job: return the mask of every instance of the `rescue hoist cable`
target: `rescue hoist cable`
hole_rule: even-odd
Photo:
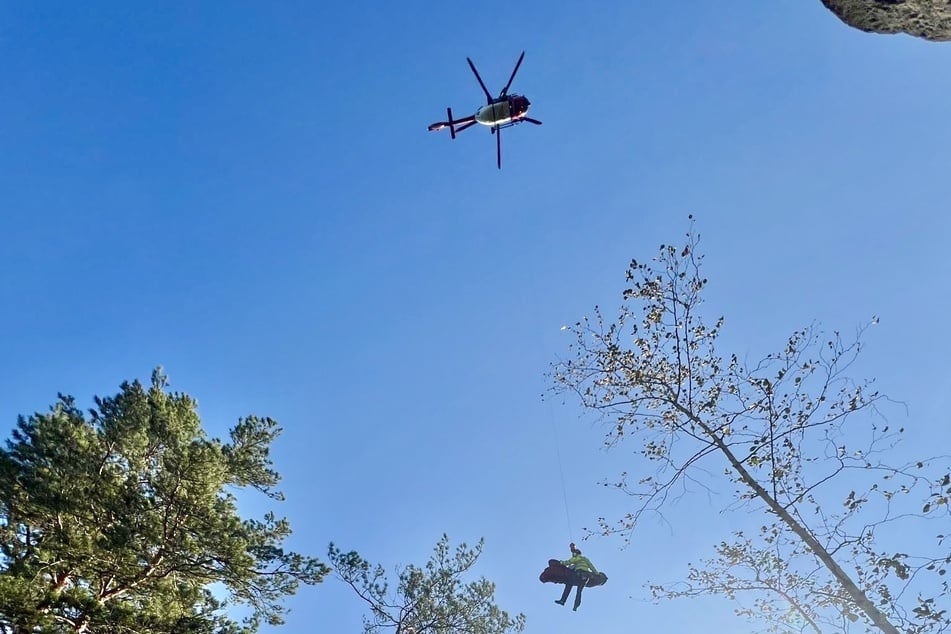
[[[552,409],[551,403],[549,401],[549,417],[552,429],[559,471],[567,524],[570,542],[574,542],[565,480],[563,467],[559,444],[557,428]]]

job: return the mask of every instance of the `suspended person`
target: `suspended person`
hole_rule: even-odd
[[[570,559],[561,561],[562,564],[569,568],[570,573],[565,583],[565,587],[560,600],[554,602],[564,606],[573,586],[577,588],[573,606],[573,610],[577,611],[581,603],[581,596],[583,588],[587,585],[592,576],[599,574],[590,560],[583,556],[581,551],[576,547],[574,543],[570,543],[570,548],[572,555]]]

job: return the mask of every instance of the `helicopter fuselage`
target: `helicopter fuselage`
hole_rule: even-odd
[[[525,55],[523,50],[506,84],[496,98],[489,92],[471,59],[466,59],[486,98],[486,105],[480,107],[474,114],[458,119],[454,119],[451,107],[446,109],[447,120],[434,122],[428,126],[428,131],[438,131],[448,127],[452,139],[456,138],[457,134],[478,124],[489,128],[496,140],[497,166],[501,170],[501,130],[525,122],[540,126],[542,122],[526,115],[531,102],[523,95],[509,94],[508,91]]]
[[[514,94],[494,101],[480,108],[474,116],[476,122],[484,126],[493,127],[517,121],[525,116],[530,105],[529,100],[523,96]]]

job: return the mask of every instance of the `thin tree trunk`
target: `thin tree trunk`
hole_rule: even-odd
[[[752,489],[783,522],[809,547],[843,587],[853,601],[872,621],[884,634],[902,634],[875,605],[838,564],[832,556],[813,535],[810,531],[795,519],[744,467],[720,436],[700,419],[691,412],[678,405],[679,409],[707,433],[717,447],[726,457],[743,482]]]

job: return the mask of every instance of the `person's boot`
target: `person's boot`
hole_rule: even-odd
[[[561,600],[555,600],[554,602],[557,604],[564,606],[565,605],[565,601]]]

